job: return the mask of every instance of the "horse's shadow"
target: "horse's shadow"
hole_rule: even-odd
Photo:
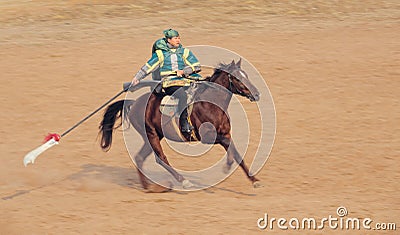
[[[109,183],[117,185],[124,187],[135,189],[142,192],[144,191],[141,184],[137,173],[137,169],[132,167],[125,168],[121,167],[113,166],[109,166],[101,164],[84,164],[78,172],[74,173],[56,181],[36,187],[29,189],[16,190],[14,193],[1,198],[4,200],[9,200],[29,193],[40,189],[58,184],[66,181],[81,182],[86,181],[90,182],[94,182],[93,180],[104,183]],[[232,193],[240,195],[250,196],[254,196],[257,194],[250,193],[246,193],[221,187],[214,186],[200,190],[201,192],[210,193],[215,193],[216,190]],[[172,190],[171,192],[179,194],[188,194],[191,192],[185,191]]]
[[[120,186],[125,187],[133,188],[140,191],[143,191],[143,189],[138,176],[136,168],[125,168],[112,166],[91,164],[86,164],[81,166],[81,170],[80,171],[69,176],[67,178],[71,180],[83,180],[86,178],[94,178],[101,181],[115,184]],[[205,187],[205,185],[201,185],[201,183],[197,182],[198,186],[203,186],[201,187],[205,189],[199,190],[206,193],[214,193],[216,190],[233,193],[235,194],[249,196],[257,196],[253,193],[247,193],[225,188],[217,186]],[[187,194],[190,192],[186,191],[173,190],[169,192],[181,194]],[[157,172],[153,172],[153,174],[157,174]]]

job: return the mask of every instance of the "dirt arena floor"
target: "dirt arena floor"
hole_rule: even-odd
[[[0,0],[0,75],[1,79],[0,146],[0,234],[258,234],[262,233],[285,234],[373,234],[398,234],[400,223],[400,5],[397,0],[295,1],[197,1],[150,3],[146,1],[52,1]],[[121,131],[117,131],[113,147],[107,154],[102,151],[96,138],[101,115],[97,115],[63,138],[60,144],[42,154],[33,165],[25,168],[22,162],[24,155],[39,145],[48,132],[62,133],[119,91],[123,82],[130,81],[133,75],[148,58],[152,42],[161,36],[162,30],[171,27],[180,31],[183,45],[209,45],[223,47],[236,52],[248,60],[259,70],[269,87],[275,103],[277,119],[276,139],[268,161],[258,175],[265,187],[255,190],[240,169],[220,184],[207,190],[192,192],[145,193],[141,190],[135,168],[128,155]],[[273,228],[259,229],[256,221],[267,213],[270,219],[312,218],[338,217],[336,210],[341,206],[347,207],[347,218],[372,218],[372,229],[378,223],[396,223],[397,231],[331,229],[326,222],[324,229],[281,230],[275,221]],[[170,156],[171,163],[181,167],[194,165],[191,158]]]

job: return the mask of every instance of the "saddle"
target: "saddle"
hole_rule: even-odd
[[[131,86],[131,82],[124,82],[123,87],[124,91],[129,91],[133,92],[140,89],[144,87],[150,87],[153,92],[159,95],[164,96],[161,102],[160,108],[159,109],[161,113],[169,117],[171,117],[172,123],[176,132],[180,135],[182,139],[186,139],[183,138],[177,123],[174,117],[178,117],[177,112],[178,114],[178,102],[179,100],[171,96],[166,95],[163,91],[162,82],[158,81],[151,80],[149,81],[142,81],[135,86]],[[192,82],[190,86],[187,91],[188,93],[188,99],[187,104],[189,104],[187,109],[188,113],[188,121],[191,126],[192,124],[190,117],[192,112],[193,106],[194,93],[197,88],[196,84]],[[198,140],[193,130],[190,134],[191,136],[190,140]]]
[[[161,91],[160,93],[164,96],[161,102],[160,107],[160,112],[165,115],[171,117],[175,116],[173,115],[178,115],[178,105],[179,99],[172,96],[168,95]],[[187,109],[189,118],[190,120],[190,115],[192,111],[194,95],[197,88],[197,86],[194,82],[194,80],[185,79],[189,88],[186,90],[187,96],[187,100],[186,104],[188,105]],[[161,83],[162,85],[158,87],[160,89],[167,87],[171,84],[169,83],[175,84],[175,80],[167,80],[167,86],[164,86],[165,83]],[[156,90],[157,93],[157,88]]]
[[[178,114],[178,99],[173,97],[174,96],[165,95],[167,96],[164,96],[161,102],[160,108],[160,112],[165,115],[169,117],[177,116]],[[192,111],[193,105],[191,102],[192,100],[192,95],[188,94],[188,99],[187,104],[189,104],[187,109],[189,118],[190,120],[190,115]]]

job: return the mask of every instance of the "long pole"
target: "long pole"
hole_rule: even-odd
[[[128,91],[129,87],[126,88],[124,87],[125,88],[98,108],[66,131],[60,136],[59,135],[55,133],[53,134],[49,134],[45,139],[45,143],[30,152],[26,155],[25,156],[23,162],[26,167],[29,163],[34,163],[35,159],[42,153],[53,146],[59,143],[60,138],[66,135],[81,124],[91,117],[96,113],[107,105],[123,93],[127,91]]]
[[[91,117],[107,105],[122,94],[123,93],[127,91],[127,89],[125,89],[121,91],[98,108],[87,116],[70,128],[63,133],[62,132],[61,137],[65,136],[66,135],[74,129],[80,125]]]

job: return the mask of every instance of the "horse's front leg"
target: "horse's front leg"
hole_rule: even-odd
[[[234,156],[233,151],[230,151],[229,148],[231,141],[230,135],[225,136],[219,135],[221,136],[218,136],[219,143],[223,146],[227,153],[227,159],[226,163],[223,167],[223,171],[226,175],[227,174],[230,172],[232,165],[234,161]]]
[[[227,163],[225,167],[224,168],[225,173],[229,172],[233,163],[233,159],[239,164],[245,173],[246,175],[252,183],[254,188],[258,188],[263,186],[262,185],[256,177],[250,175],[249,171],[240,154],[237,150],[234,144],[232,138],[231,140],[230,135],[227,136],[221,137],[220,138],[220,144],[224,147],[227,152]]]

